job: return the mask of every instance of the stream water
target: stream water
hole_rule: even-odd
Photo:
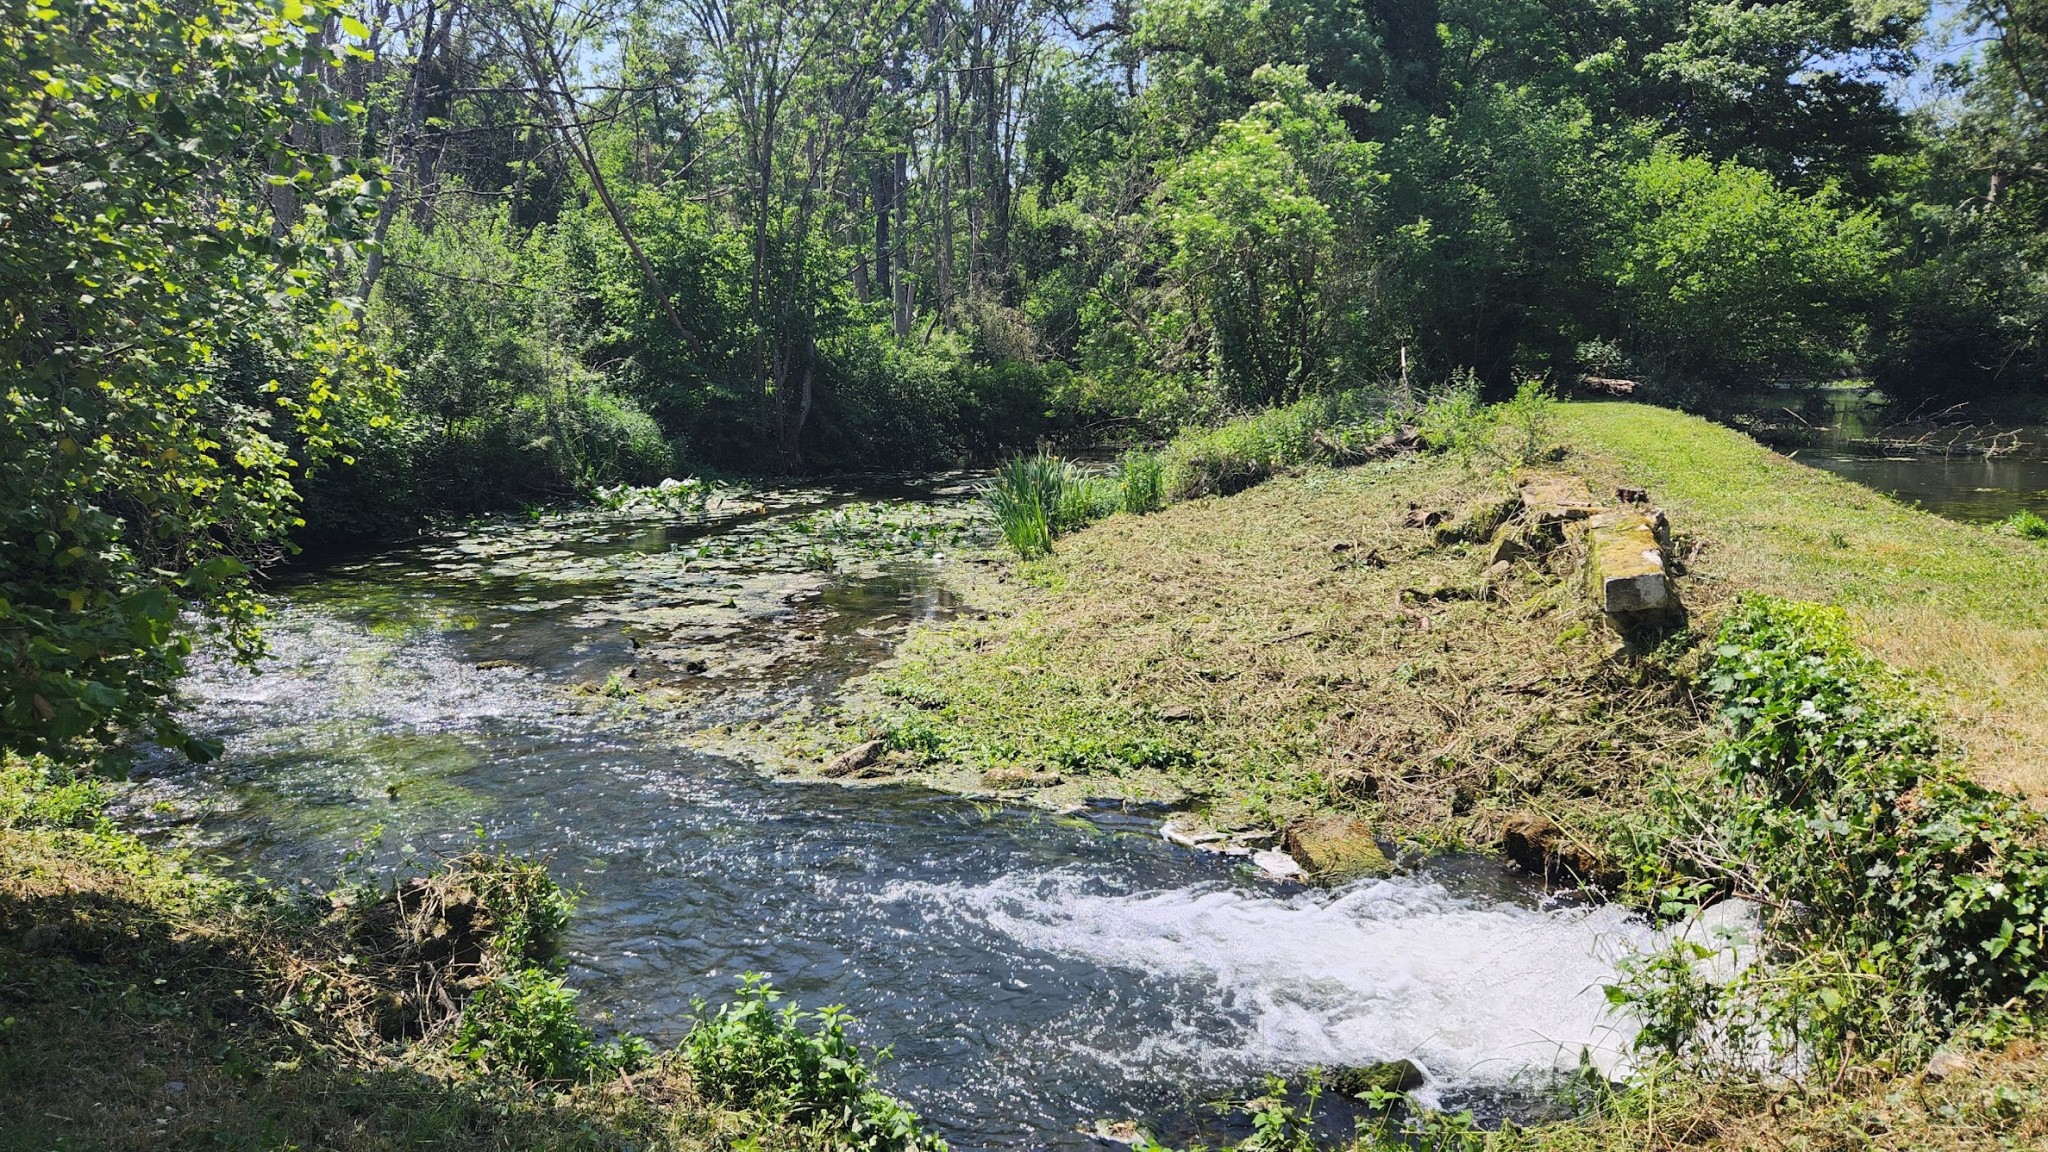
[[[1949,518],[1974,523],[1993,523],[2025,510],[2048,516],[2048,426],[2003,424],[1957,429],[1954,416],[1947,427],[1913,423],[1906,414],[1875,406],[1861,389],[1841,388],[1761,394],[1747,401],[1748,414],[1776,423],[1781,432],[1796,426],[1795,441],[1779,445],[1797,459]],[[2000,430],[2009,438],[1998,454],[1939,451],[1935,446],[1984,440]],[[1876,445],[1887,439],[1910,440],[1924,437],[1929,445],[1922,451],[1885,450]]]
[[[1645,945],[1648,930],[1613,908],[1559,907],[1487,864],[1448,862],[1426,873],[1320,892],[1265,879],[1236,859],[1176,847],[1159,838],[1157,816],[1106,800],[1065,815],[969,801],[902,786],[855,789],[774,781],[740,762],[691,750],[678,736],[692,726],[802,706],[882,655],[905,626],[953,610],[937,579],[953,550],[981,538],[958,476],[858,492],[824,487],[721,502],[708,515],[584,513],[488,523],[292,574],[274,590],[270,659],[256,672],[206,660],[183,689],[189,722],[227,745],[224,758],[205,766],[151,759],[124,801],[130,822],[283,882],[329,885],[341,869],[415,869],[477,842],[549,859],[559,879],[582,893],[570,940],[570,978],[603,1024],[673,1043],[689,1026],[692,998],[721,999],[741,972],[761,971],[806,1005],[849,1004],[863,1045],[894,1048],[881,1077],[961,1149],[1095,1147],[1077,1128],[1096,1119],[1145,1118],[1163,1133],[1192,1134],[1203,1103],[1299,1068],[1411,1057],[1429,1072],[1428,1098],[1446,1105],[1525,1106],[1584,1054],[1614,1069],[1630,1033],[1607,1013],[1602,989],[1619,957]]]

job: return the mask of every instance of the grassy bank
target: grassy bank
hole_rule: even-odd
[[[1188,500],[1149,516],[1118,515],[1064,539],[1056,556],[996,568],[967,591],[978,612],[913,636],[894,663],[861,685],[840,718],[787,733],[786,746],[817,759],[872,737],[893,751],[876,770],[916,776],[955,790],[1029,792],[1052,804],[1099,795],[1186,802],[1220,826],[1274,826],[1321,807],[1356,810],[1419,844],[1494,843],[1507,819],[1533,813],[1598,846],[1619,832],[1647,783],[1675,764],[1702,763],[1711,733],[1674,650],[1642,661],[1608,659],[1614,642],[1578,590],[1574,556],[1560,555],[1485,578],[1485,520],[1510,487],[1490,463],[1456,452],[1294,472],[1230,497]],[[1557,467],[1586,477],[1597,494],[1638,485],[1671,514],[1694,635],[1707,633],[1738,595],[1755,590],[1847,606],[1860,642],[1913,675],[1978,779],[2003,788],[2036,784],[2048,671],[2048,551],[2030,542],[1939,519],[1771,453],[1738,433],[1671,411],[1617,403],[1558,405],[1546,434],[1569,448]]]
[[[1272,829],[1317,811],[1347,812],[1414,846],[1511,844],[1510,828],[1547,827],[1569,871],[1619,887],[1666,913],[1736,895],[1755,901],[1772,946],[1763,963],[1730,985],[1702,984],[1686,955],[1643,964],[1616,990],[1642,1013],[1660,1064],[1574,1121],[1529,1131],[1394,1130],[1360,1147],[1559,1149],[2028,1147],[2043,1139],[2043,1054],[2029,1042],[2042,994],[2048,840],[2039,814],[2010,796],[2042,796],[2039,714],[2048,697],[2048,550],[2016,536],[1945,521],[1768,452],[1740,434],[1676,413],[1628,404],[1562,405],[1537,422],[1562,449],[1554,465],[1601,494],[1642,487],[1670,516],[1688,623],[1651,651],[1621,649],[1585,600],[1572,547],[1496,566],[1485,545],[1510,481],[1483,451],[1404,455],[1347,468],[1300,468],[1231,497],[1193,499],[1146,517],[1117,516],[1064,539],[1055,555],[1005,567],[970,591],[982,612],[917,635],[851,699],[835,730],[794,729],[820,753],[870,739],[885,750],[870,771],[1057,802],[1102,795],[1181,802],[1219,829]],[[1759,1052],[1797,1059],[1810,1073],[1798,1083],[1747,1065]]]
[[[2037,543],[1942,519],[1816,469],[1800,466],[1736,433],[1691,417],[1634,404],[1563,405],[1559,431],[1580,451],[1573,464],[1600,479],[1646,486],[1700,548],[1687,596],[1706,605],[1725,603],[1731,591],[1755,590],[1845,607],[1853,617],[1856,640],[1875,655],[1916,677],[1921,688],[1935,698],[1944,735],[1964,749],[1967,768],[1981,783],[2048,798],[2048,551]]]
[[[11,755],[0,760],[0,1149],[322,1148],[333,1149],[708,1149],[729,1147],[907,1149],[927,1146],[914,1117],[872,1089],[865,1066],[831,1020],[772,1012],[758,987],[701,1023],[678,1050],[659,1054],[631,1038],[598,1039],[580,1020],[550,961],[568,904],[538,866],[481,854],[451,861],[442,873],[383,889],[351,888],[314,901],[206,873],[182,858],[148,848],[100,819],[98,785]]]

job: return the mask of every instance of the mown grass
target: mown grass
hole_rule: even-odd
[[[1646,406],[1603,403],[1563,405],[1558,415],[1560,435],[1579,451],[1572,463],[1604,483],[1646,487],[1696,553],[1686,595],[1698,605],[1722,605],[1737,591],[1756,591],[1841,606],[1851,614],[1856,641],[1875,655],[1915,677],[1919,688],[1932,696],[1943,736],[1962,748],[1964,766],[1981,784],[2048,799],[2048,552],[2024,539],[1943,519],[1784,457],[1708,421]]]
[[[1560,464],[1602,493],[1640,486],[1672,517],[1690,626],[1654,652],[1620,656],[1583,601],[1569,549],[1488,579],[1458,522],[1500,497],[1504,480],[1477,450],[1281,476],[1228,499],[1193,499],[1147,519],[1116,518],[1071,538],[1059,556],[1016,567],[978,591],[988,615],[919,633],[851,706],[853,734],[883,736],[928,777],[953,788],[1030,788],[1049,801],[1101,794],[1190,800],[1220,825],[1276,825],[1318,806],[1364,813],[1386,833],[1423,844],[1488,843],[1510,811],[1548,816],[1615,861],[1676,860],[1682,901],[1729,892],[1788,903],[1772,937],[1784,951],[1746,983],[1779,1035],[1823,1046],[1814,1083],[1706,1069],[1667,1019],[1684,1065],[1654,1070],[1568,1123],[1485,1134],[1451,1122],[1358,1145],[1454,1149],[2003,1148],[2042,1146],[2048,1059],[2026,1039],[1987,1055],[1969,1044],[2027,1035],[2037,992],[2021,989],[2038,959],[2040,820],[1961,779],[2041,796],[2044,704],[2048,704],[2048,555],[2017,535],[1952,523],[1783,458],[1736,433],[1680,414],[1628,404],[1554,406],[1525,430],[1524,460],[1552,433],[1568,447]],[[1940,1078],[1918,1072],[1928,1048],[1959,1027],[1960,1062]],[[1750,668],[1744,641],[1699,642],[1725,627],[1775,636]],[[1722,1010],[1737,992],[1695,990],[1701,1010]],[[1743,597],[1760,592],[1841,609],[1811,609]],[[1884,664],[1905,672],[1902,688],[1884,688]],[[1751,803],[1744,788],[1793,790]],[[1744,677],[1783,673],[1767,692]],[[1735,717],[1725,737],[1712,711]]]
[[[908,1148],[927,1140],[901,1106],[863,1106],[891,1125],[853,1130],[846,1115],[798,1114],[775,1092],[702,1093],[691,1064],[719,1040],[664,1054],[595,1042],[546,968],[518,957],[546,951],[554,889],[534,866],[488,856],[453,862],[445,874],[397,887],[404,899],[357,890],[312,902],[198,870],[182,857],[148,848],[98,817],[98,787],[37,763],[0,755],[0,1149],[445,1149],[651,1150]],[[468,1010],[498,987],[523,994],[530,1004],[500,1004],[478,1019]],[[840,1037],[825,1048],[864,1086],[866,1073]],[[781,1036],[785,1050],[804,1051],[807,1037]],[[407,934],[405,920],[424,917],[426,932]]]
[[[1601,841],[1631,788],[1662,760],[1690,754],[1703,729],[1683,699],[1602,658],[1610,645],[1571,584],[1534,564],[1493,588],[1480,578],[1482,543],[1450,539],[1467,509],[1498,507],[1504,482],[1447,457],[1411,457],[1339,470],[1315,469],[1226,498],[1185,501],[1147,517],[1117,516],[1069,538],[1056,556],[1001,571],[972,595],[987,616],[915,634],[892,666],[866,683],[839,731],[803,735],[839,746],[879,734],[930,778],[961,791],[1031,786],[1049,803],[1099,795],[1192,802],[1220,826],[1273,825],[1319,807],[1365,810],[1388,829],[1427,843],[1492,843],[1507,816],[1531,808]],[[1451,514],[1442,529],[1407,527],[1411,504]]]

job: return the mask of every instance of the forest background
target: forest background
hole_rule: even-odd
[[[146,719],[183,741],[158,706],[189,645],[177,613],[203,602],[232,637],[257,644],[248,575],[299,544],[386,535],[429,517],[510,508],[693,471],[780,473],[923,467],[1053,439],[1069,445],[1142,440],[1306,396],[1364,389],[1392,397],[1462,384],[1497,399],[1527,380],[1630,379],[1664,401],[1693,406],[1763,383],[1861,378],[1903,404],[1971,400],[2021,412],[2045,398],[2048,4],[1976,0],[1932,14],[1921,0],[377,0],[21,0],[0,24],[0,337],[10,378],[0,411],[0,638],[12,653],[0,728],[10,746],[54,752]]]

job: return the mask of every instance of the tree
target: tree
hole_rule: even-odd
[[[322,71],[345,53],[327,37],[329,20],[350,24],[328,0],[218,0],[192,8],[142,0],[44,0],[10,9],[0,31],[0,373],[0,655],[0,746],[65,755],[139,724],[201,756],[208,750],[182,734],[163,702],[191,646],[182,611],[206,609],[242,653],[254,651],[259,608],[248,595],[249,572],[283,553],[294,518],[294,477],[334,452],[333,422],[347,408],[372,402],[379,379],[328,286],[337,262],[372,217],[386,186],[374,169],[321,151],[313,127],[346,124],[356,113],[324,91]],[[267,189],[290,189],[294,220],[266,219]]]
[[[1784,188],[1763,171],[1661,150],[1629,171],[1622,247],[1615,274],[1627,311],[1630,342],[1641,359],[1675,375],[1728,379],[1747,372],[1778,370],[1826,371],[1851,347],[1853,332],[1876,296],[1886,252],[1874,211],[1844,211],[1832,185],[1806,196]]]

